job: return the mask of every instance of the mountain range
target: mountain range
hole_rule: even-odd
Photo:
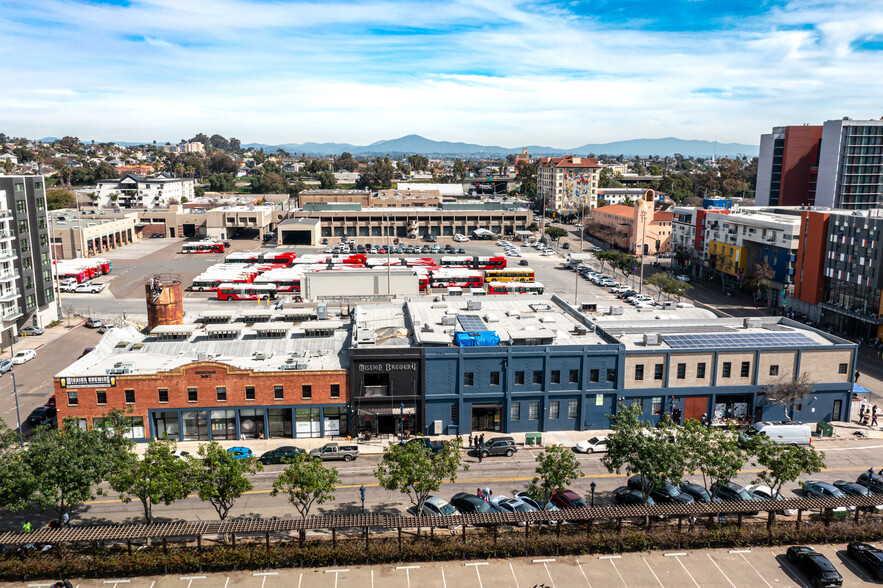
[[[482,145],[458,142],[436,141],[412,134],[395,139],[378,141],[367,145],[356,145],[345,143],[292,143],[273,145],[258,143],[243,144],[244,147],[262,148],[266,151],[274,151],[281,148],[290,153],[306,153],[312,155],[338,155],[346,151],[354,155],[397,155],[401,154],[495,156],[521,153],[523,147],[531,155],[559,155],[570,154],[586,156],[590,154],[623,155],[628,157],[657,155],[662,156],[671,156],[677,153],[688,157],[757,156],[759,146],[734,143],[718,143],[702,140],[687,140],[671,137],[655,139],[636,139],[606,143],[588,144],[566,149],[534,145],[512,148],[490,145]]]

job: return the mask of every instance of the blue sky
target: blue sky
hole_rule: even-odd
[[[31,137],[75,135],[88,140],[178,140],[204,131],[262,143],[333,141],[361,144],[413,133],[439,140],[463,141],[508,146],[539,144],[567,148],[590,142],[673,136],[755,144],[773,125],[815,123],[838,117],[877,118],[883,115],[883,0],[768,0],[600,0],[545,3],[510,0],[303,2],[276,0],[7,0],[0,11],[0,132]]]

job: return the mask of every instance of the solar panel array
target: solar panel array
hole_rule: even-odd
[[[474,332],[487,331],[488,329],[483,319],[477,315],[458,314],[457,317],[462,329],[467,332]]]
[[[822,344],[804,334],[795,332],[781,333],[735,333],[664,335],[663,339],[671,348],[678,349],[738,348],[746,349],[788,347],[820,346]]]

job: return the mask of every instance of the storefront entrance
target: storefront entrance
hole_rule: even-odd
[[[487,431],[500,432],[502,429],[502,409],[501,405],[473,405],[472,410],[472,431]]]
[[[715,400],[714,408],[712,416],[712,423],[715,425],[743,425],[749,423],[752,412],[752,395],[733,395],[731,396],[717,396]]]
[[[703,415],[708,413],[708,396],[688,396],[684,398],[684,403],[683,418],[685,421],[690,419],[697,420],[701,420]]]

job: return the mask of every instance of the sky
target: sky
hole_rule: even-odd
[[[821,122],[846,116],[862,119],[883,117],[883,0],[609,0],[542,2],[503,0],[393,2],[385,0],[303,2],[270,0],[4,0],[0,18],[0,133],[31,138],[73,135],[83,140],[178,141],[202,132],[270,144],[331,141],[364,144],[414,133],[433,139],[504,146],[541,145],[563,148],[626,139],[671,137],[754,144],[774,126]]]

